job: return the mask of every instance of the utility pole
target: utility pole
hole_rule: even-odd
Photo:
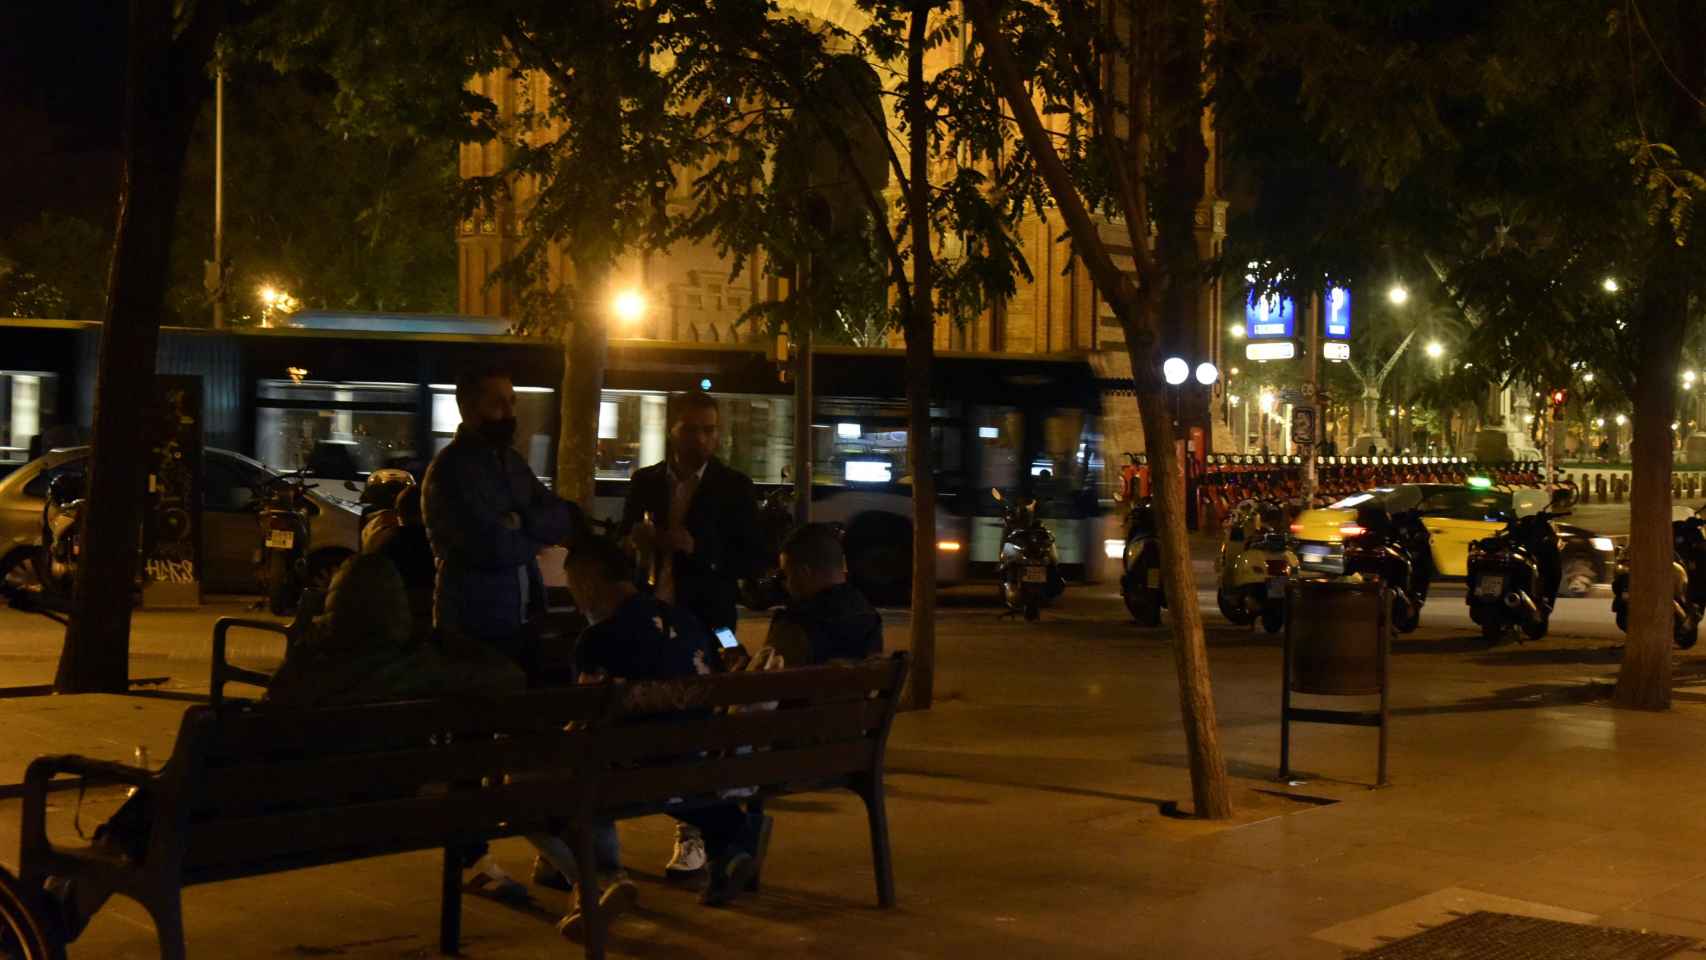
[[[214,329],[223,329],[226,325],[226,274],[223,256],[223,153],[224,71],[221,63],[216,72],[215,95],[215,180],[213,261],[210,273]]]
[[[808,287],[806,305],[808,315],[804,321],[793,325],[794,429],[793,471],[794,475],[794,514],[796,523],[802,526],[811,522],[811,502],[815,468],[813,422],[814,417],[813,349],[815,314],[812,314],[811,292]],[[801,285],[797,279],[794,292],[797,297]],[[809,278],[810,265],[808,261],[806,271]],[[800,314],[797,310],[794,317],[799,318]]]
[[[1303,406],[1313,431],[1305,438],[1310,442],[1305,446],[1302,485],[1303,502],[1306,508],[1312,505],[1317,487],[1317,454],[1321,437],[1321,426],[1317,398],[1319,391],[1319,365],[1321,353],[1321,334],[1322,330],[1321,301],[1319,291],[1312,290],[1310,294],[1306,334],[1305,338],[1308,374],[1303,397]]]

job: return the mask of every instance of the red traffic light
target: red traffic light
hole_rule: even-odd
[[[1564,389],[1557,389],[1552,392],[1551,397],[1551,405],[1560,407],[1565,405],[1567,401],[1567,391]]]

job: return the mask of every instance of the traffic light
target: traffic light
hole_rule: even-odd
[[[1550,398],[1554,420],[1562,420],[1564,416],[1564,411],[1568,397],[1567,389],[1559,388],[1552,391]]]

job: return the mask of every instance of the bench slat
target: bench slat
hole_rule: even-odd
[[[229,872],[238,865],[254,863],[253,873],[274,872],[265,862],[324,851],[340,851],[334,859],[349,859],[440,847],[449,839],[468,840],[530,832],[566,820],[576,807],[582,786],[567,777],[552,777],[351,805],[334,810],[309,809],[191,824],[184,862],[186,874],[193,878],[201,872]]]
[[[866,698],[874,693],[887,700],[897,694],[904,668],[902,659],[892,658],[847,665],[802,668],[770,672],[739,672],[627,685],[623,705],[617,708],[618,717],[701,707],[733,706],[779,701],[833,702],[839,700]]]
[[[587,752],[590,733],[553,731],[546,734],[477,739],[472,737],[442,746],[431,746],[334,756],[289,755],[270,762],[237,763],[207,771],[195,795],[205,800],[194,816],[197,821],[238,817],[285,805],[320,804],[331,808],[358,801],[363,796],[400,796],[430,785],[475,781],[488,776],[529,774],[541,770],[573,770]]]
[[[860,700],[779,709],[771,711],[748,711],[683,720],[656,718],[639,718],[598,730],[590,742],[591,749],[605,762],[638,763],[651,759],[680,756],[684,750],[731,750],[742,746],[755,748],[865,739],[878,732],[889,710],[883,701]]]
[[[591,723],[603,716],[612,693],[602,684],[514,694],[500,699],[479,697],[412,701],[299,711],[265,704],[217,713],[207,707],[196,708],[215,720],[207,731],[206,760],[211,766],[252,757],[257,749],[322,753],[333,751],[353,752],[368,744],[379,745],[411,742],[427,731],[459,734],[560,729],[570,722]]]
[[[686,760],[678,765],[605,770],[597,775],[595,808],[603,814],[672,797],[688,797],[736,788],[840,777],[872,771],[878,743],[867,740],[735,756]]]

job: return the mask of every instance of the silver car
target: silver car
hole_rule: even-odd
[[[257,516],[252,503],[263,484],[275,475],[260,463],[232,451],[208,448],[204,460],[202,537],[203,587],[210,592],[256,592],[255,552],[259,545]],[[60,474],[87,470],[90,448],[77,447],[53,451],[20,467],[0,479],[0,578],[9,585],[21,585],[34,580],[29,560],[41,542],[42,514],[48,485]],[[311,491],[309,497],[315,511],[310,520],[311,557],[357,551],[360,540],[360,513],[342,501]]]

